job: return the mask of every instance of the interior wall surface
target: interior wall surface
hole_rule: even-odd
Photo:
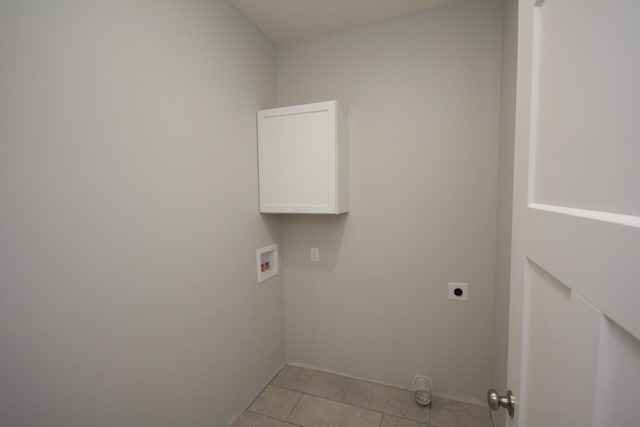
[[[498,0],[473,0],[384,22],[282,45],[277,47],[277,103],[281,106],[336,99],[348,110],[350,213],[338,216],[286,215],[282,222],[282,265],[285,300],[285,333],[287,360],[323,367],[369,379],[409,387],[415,373],[433,376],[435,394],[482,402],[491,383],[493,371],[495,282],[500,126],[502,2]],[[468,302],[448,301],[448,281],[469,283]],[[320,263],[310,263],[309,248],[320,247]]]
[[[284,362],[283,291],[279,277],[257,286],[254,249],[280,240],[280,226],[276,220],[258,214],[257,159],[255,111],[275,103],[275,46],[225,0],[91,1],[6,1],[0,2],[0,424],[8,426],[221,426],[241,410]]]

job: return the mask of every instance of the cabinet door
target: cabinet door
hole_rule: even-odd
[[[336,213],[336,107],[334,101],[321,103],[265,110],[258,112],[260,184],[260,211],[267,213]]]

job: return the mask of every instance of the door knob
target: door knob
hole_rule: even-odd
[[[514,409],[515,397],[509,389],[506,396],[501,397],[496,390],[490,389],[487,393],[487,401],[488,405],[491,410],[495,411],[502,407],[506,408],[510,416],[513,417],[514,415]]]

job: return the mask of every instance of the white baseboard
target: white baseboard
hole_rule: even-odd
[[[324,367],[293,361],[288,361],[286,364],[288,365],[310,369],[319,371],[343,376],[354,379],[397,388],[414,391],[412,388],[398,385],[355,376],[350,373],[338,371]],[[486,403],[476,398],[445,393],[441,393],[434,391],[434,396],[458,401],[484,407],[486,407]]]
[[[337,371],[327,368],[309,364],[297,362],[290,361],[286,363],[288,365],[310,369],[342,376],[358,380],[365,381],[382,385],[413,391],[411,388],[401,386],[394,384],[377,381],[352,375],[351,373]]]
[[[488,409],[486,401],[483,401],[479,399],[471,397],[445,393],[433,392],[434,396],[447,399],[454,400],[461,402],[467,403],[478,406]]]

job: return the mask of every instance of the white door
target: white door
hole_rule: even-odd
[[[627,427],[640,426],[640,0],[520,0],[518,66],[513,242],[511,288],[508,383],[516,398],[515,418],[508,418],[508,425],[521,427],[588,426]]]

